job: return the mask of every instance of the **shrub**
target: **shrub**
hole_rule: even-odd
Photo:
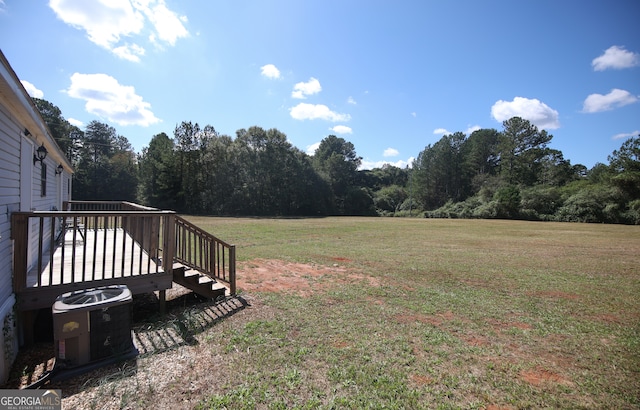
[[[518,216],[520,208],[521,197],[519,187],[509,185],[499,188],[494,195],[494,199],[496,203],[496,215],[499,217],[513,218]]]
[[[555,187],[537,186],[522,191],[521,212],[529,215],[534,213],[538,215],[553,215],[563,203],[562,199],[562,195],[559,189]]]
[[[599,186],[588,189],[584,189],[571,196],[565,201],[563,206],[559,208],[555,218],[560,221],[579,222],[620,222],[620,217],[621,209],[619,205],[619,197],[617,189]]]
[[[489,201],[491,202],[484,203],[474,209],[472,214],[474,218],[489,219],[498,217],[497,206],[496,201]]]

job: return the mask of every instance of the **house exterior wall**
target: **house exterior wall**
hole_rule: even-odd
[[[70,200],[70,183],[73,170],[71,165],[53,139],[47,127],[34,104],[6,59],[0,50],[0,324],[3,328],[0,337],[0,384],[6,382],[12,364],[17,354],[18,346],[16,324],[18,320],[15,310],[15,297],[12,280],[14,243],[11,239],[11,216],[12,212],[33,210],[48,211],[62,208],[63,201]],[[46,166],[46,194],[42,196],[41,171],[42,163],[33,164],[34,149],[44,144],[48,154],[43,162]],[[37,251],[38,227],[32,225],[30,233],[30,250]],[[60,174],[54,173],[60,164],[64,171]],[[51,226],[45,226],[45,233],[50,232]],[[31,263],[35,263],[32,252]]]
[[[0,105],[0,302],[0,318],[0,323],[3,328],[0,337],[0,382],[5,382],[9,374],[10,367],[17,352],[17,348],[14,307],[15,301],[12,284],[12,260],[13,244],[10,238],[10,214],[20,209],[20,140],[21,136],[19,126],[8,112],[4,106]]]

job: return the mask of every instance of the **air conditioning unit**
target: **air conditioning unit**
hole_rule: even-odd
[[[132,308],[131,304],[132,298],[130,290],[125,285],[114,285],[66,293],[58,297],[52,307],[53,319],[56,363],[61,364],[67,369],[103,361],[133,358],[138,353],[133,344],[131,324]]]

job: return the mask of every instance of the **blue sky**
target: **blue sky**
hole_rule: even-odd
[[[160,131],[172,137],[174,128],[184,120],[214,126],[219,133],[235,136],[235,130],[255,125],[282,130],[294,146],[311,153],[321,140],[332,133],[353,143],[365,169],[386,163],[403,166],[446,133],[487,128],[502,130],[502,121],[518,114],[554,136],[550,146],[563,152],[565,159],[591,167],[597,162],[608,163],[607,156],[628,138],[640,134],[640,2],[633,0],[592,1],[586,0],[457,1],[321,0],[94,0],[0,0],[0,47],[30,94],[57,104],[66,118],[82,128],[93,119],[108,123],[129,140],[138,152]]]

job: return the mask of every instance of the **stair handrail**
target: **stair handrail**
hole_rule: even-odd
[[[231,296],[236,294],[236,253],[235,245],[226,242],[179,216],[175,214],[175,248],[174,261],[196,270],[214,279],[225,282],[229,285]]]

